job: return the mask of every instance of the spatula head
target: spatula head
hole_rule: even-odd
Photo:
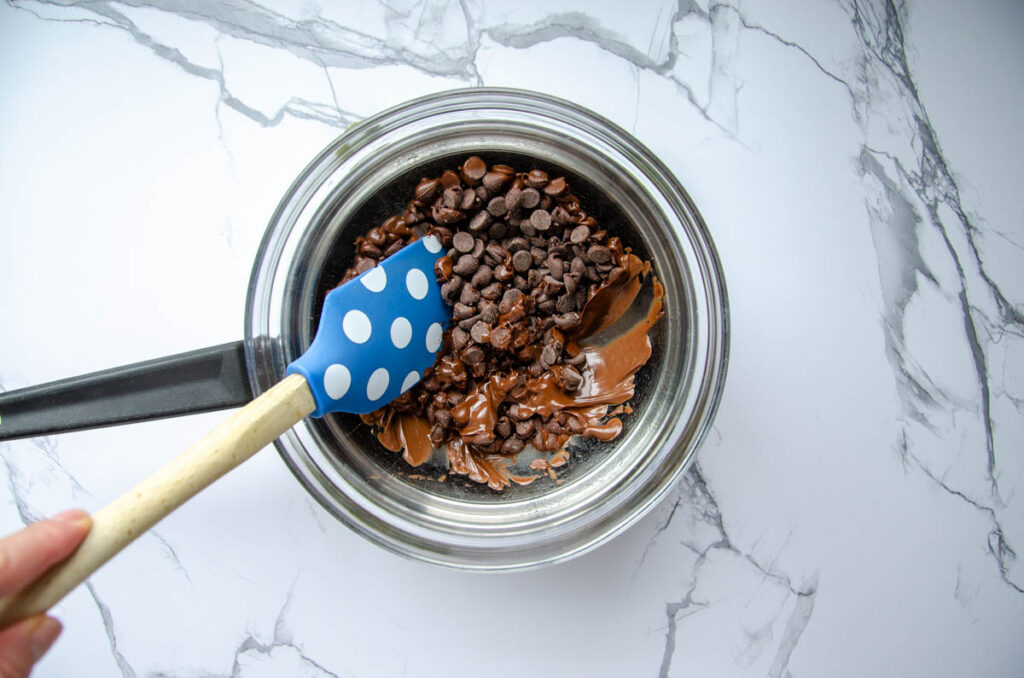
[[[433,266],[442,255],[442,243],[434,236],[425,236],[384,260],[380,264],[333,290],[326,297],[316,336],[308,350],[287,367],[287,374],[302,374],[308,382],[317,406],[313,416],[320,417],[330,412],[368,413],[391,401],[415,385],[435,360],[445,327],[451,318],[451,310],[442,299]]]

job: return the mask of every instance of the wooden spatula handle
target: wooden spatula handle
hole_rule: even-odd
[[[50,608],[113,556],[187,500],[267,445],[316,408],[307,381],[301,375],[291,375],[241,409],[176,458],[111,503],[93,515],[93,527],[78,549],[67,559],[57,564],[27,589],[0,601],[0,628]]]

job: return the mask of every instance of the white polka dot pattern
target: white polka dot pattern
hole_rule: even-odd
[[[375,401],[381,398],[388,386],[390,378],[388,371],[384,367],[376,369],[371,375],[367,383],[367,388],[366,392],[367,398],[371,401]]]
[[[420,380],[420,376],[418,372],[412,371],[407,375],[403,381],[401,388],[401,393],[404,393],[414,386]]]
[[[384,290],[387,284],[387,277],[385,269],[381,266],[376,266],[360,277],[360,281],[366,288],[372,292],[380,292]]]
[[[335,363],[326,368],[324,379],[324,387],[325,391],[329,397],[336,400],[342,398],[348,391],[351,384],[351,372],[343,365]]]
[[[434,353],[438,350],[441,344],[443,329],[442,325],[439,323],[433,323],[428,329],[426,335],[426,348],[429,352]]]
[[[351,310],[346,313],[343,319],[343,331],[349,340],[357,344],[362,344],[369,340],[372,333],[372,325],[367,315],[361,311],[357,310]]]
[[[399,349],[403,349],[410,343],[412,335],[412,327],[410,322],[404,317],[399,316],[392,323],[390,330],[391,341],[395,348]]]
[[[372,268],[330,291],[325,298],[317,333],[307,351],[288,366],[287,374],[301,374],[307,381],[317,406],[311,416],[320,417],[330,412],[369,413],[411,389],[423,379],[424,371],[430,369],[443,342],[444,328],[451,319],[451,307],[445,304],[434,275],[435,264],[444,251],[443,244],[437,237],[425,237],[389,256]]]
[[[407,273],[406,280],[407,290],[414,299],[419,300],[423,299],[426,295],[428,290],[428,283],[427,278],[423,271],[414,268]]]
[[[423,238],[424,246],[428,252],[436,254],[440,252],[442,248],[442,245],[439,239],[433,235],[429,235]]]

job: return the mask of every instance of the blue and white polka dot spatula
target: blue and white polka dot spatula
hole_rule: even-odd
[[[274,440],[306,415],[320,416],[332,412],[366,413],[386,404],[413,386],[434,361],[452,311],[444,304],[433,271],[443,246],[435,236],[426,236],[384,260],[381,264],[328,293],[316,336],[308,351],[287,367],[288,376],[229,418],[171,462],[93,515],[93,528],[72,556],[58,564],[28,589],[0,600],[0,628],[49,608],[132,541],[201,490]]]
[[[326,297],[316,337],[309,349],[288,367],[287,374],[300,374],[306,379],[317,405],[314,416],[320,417],[329,412],[368,413],[393,400],[417,383],[434,361],[440,347],[445,323],[450,319],[451,310],[443,301],[433,273],[434,265],[441,254],[441,243],[433,236],[427,236],[386,259],[382,263],[332,291]]]

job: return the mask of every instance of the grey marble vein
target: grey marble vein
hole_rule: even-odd
[[[240,662],[242,656],[253,653],[268,656],[277,648],[285,648],[295,652],[304,665],[319,675],[331,678],[338,678],[338,673],[332,671],[305,652],[303,648],[296,642],[286,623],[286,615],[293,598],[295,581],[299,578],[296,574],[296,579],[290,587],[284,603],[275,619],[273,637],[269,642],[264,642],[252,635],[247,635],[235,650],[230,678],[242,678],[242,666]]]
[[[967,343],[976,379],[979,419],[984,432],[984,462],[989,490],[987,498],[971,498],[945,481],[922,458],[915,463],[941,490],[953,492],[976,508],[992,512],[993,527],[989,547],[1005,583],[1020,592],[1021,584],[1013,580],[1009,568],[1015,560],[1013,549],[1005,539],[996,511],[1007,505],[1000,484],[992,403],[994,394],[1009,399],[1019,411],[1019,405],[1004,388],[993,387],[989,353],[999,342],[1024,338],[1024,316],[987,272],[975,238],[981,229],[963,207],[960,187],[942,152],[939,139],[922,102],[907,59],[903,26],[905,8],[891,0],[853,0],[841,3],[864,53],[856,80],[831,72],[810,50],[768,28],[752,23],[731,5],[712,6],[735,13],[745,29],[756,31],[803,55],[826,77],[842,85],[850,99],[852,114],[866,136],[856,165],[862,176],[868,176],[880,186],[886,204],[884,213],[867,201],[867,207],[882,285],[886,349],[906,417],[934,432],[933,412],[971,408],[944,391],[930,374],[916,362],[905,341],[906,307],[919,292],[919,279],[940,285],[920,250],[918,230],[926,225],[938,231],[959,280],[957,289],[949,291],[958,304],[962,323],[959,329]],[[891,128],[904,129],[908,148],[895,151],[873,147],[867,139],[870,117],[883,117]],[[874,93],[884,85],[900,97],[896,104]],[[905,426],[898,446],[905,457],[908,433]],[[954,214],[954,223],[947,223],[942,210]],[[898,176],[890,176],[883,162],[893,166]],[[902,125],[901,112],[908,112],[909,125]],[[906,156],[913,157],[915,164],[908,167]]]
[[[128,662],[118,647],[118,642],[113,617],[109,608],[101,599],[92,583],[87,581],[85,586],[97,607],[100,613],[103,626],[115,660],[123,678],[136,678],[137,674]]]
[[[959,186],[949,168],[928,115],[922,103],[907,61],[900,9],[890,0],[882,2],[853,2],[851,20],[866,50],[899,83],[905,102],[911,110],[915,129],[909,130],[920,145],[917,168],[905,168],[896,160],[896,165],[927,210],[930,223],[941,233],[961,281],[959,295],[963,316],[964,332],[970,345],[976,369],[985,431],[988,472],[994,498],[999,501],[999,492],[986,352],[980,341],[977,325],[979,321],[999,325],[1018,334],[1024,329],[1024,318],[1003,295],[996,284],[986,273],[974,237],[978,229],[962,206]],[[959,226],[968,245],[968,252],[958,252],[951,241],[947,228],[939,214],[940,204],[949,207],[957,217]],[[965,269],[969,265],[985,282],[987,290],[979,294],[970,288]],[[987,304],[978,297],[988,292],[998,308],[999,318],[987,318],[982,310]]]
[[[842,86],[846,91],[851,101],[853,116],[858,122],[862,121],[859,106],[863,98],[857,94],[846,80],[828,69],[809,51],[797,43],[789,40],[762,26],[748,20],[738,8],[731,5],[717,3],[711,6],[716,9],[734,12],[743,28],[750,31],[758,32],[784,46],[795,50],[803,55],[823,74],[831,80]]]
[[[670,27],[688,15],[700,16],[711,24],[713,43],[709,81],[701,84],[708,89],[710,102],[702,105],[692,84],[684,81],[672,72],[684,46],[670,29],[666,58],[656,61],[589,14],[581,12],[551,12],[538,21],[523,25],[512,22],[482,26],[466,0],[457,3],[465,25],[464,35],[450,45],[440,44],[440,11],[447,3],[423,3],[414,17],[412,9],[398,9],[385,3],[388,36],[372,36],[318,16],[297,20],[247,0],[217,0],[209,3],[192,0],[129,0],[117,3],[107,0],[81,0],[74,7],[102,17],[98,19],[65,19],[120,29],[161,58],[175,64],[190,74],[216,83],[220,91],[219,102],[263,126],[274,126],[287,115],[343,128],[360,118],[341,107],[331,83],[332,102],[316,102],[294,97],[272,115],[261,112],[233,94],[225,76],[223,62],[217,70],[194,63],[178,50],[145,33],[119,8],[153,8],[208,25],[221,34],[282,50],[321,67],[360,68],[401,64],[432,75],[460,79],[476,85],[486,84],[475,63],[483,35],[503,46],[520,49],[566,37],[590,43],[634,66],[670,81],[701,116],[738,143],[734,100],[739,88],[728,75],[726,66],[735,51],[734,17],[721,11],[727,5],[716,5],[706,12],[693,2],[679,0],[674,13],[658,17]],[[61,8],[65,5],[58,0],[7,0],[14,7],[30,10],[29,2]],[[730,112],[723,117],[711,110],[715,106]],[[41,16],[45,20],[63,20]]]
[[[176,550],[169,541],[165,538],[155,529],[150,529],[149,534],[163,546],[167,559],[175,565],[176,569],[180,571],[190,585],[194,585],[190,576],[178,555]]]
[[[789,660],[811,618],[818,589],[816,574],[809,583],[797,587],[790,576],[778,570],[773,563],[764,564],[750,554],[737,547],[730,538],[725,528],[722,514],[717,501],[710,490],[699,465],[695,463],[684,478],[682,491],[659,532],[667,528],[681,505],[685,505],[693,514],[679,542],[697,556],[692,568],[692,580],[689,587],[680,599],[665,603],[666,624],[665,641],[659,675],[663,678],[669,676],[676,647],[676,639],[680,620],[708,608],[714,602],[695,599],[695,594],[700,583],[703,569],[707,567],[710,554],[714,551],[729,552],[749,564],[764,579],[770,580],[783,587],[796,602],[786,621],[768,674],[774,678],[787,675]],[[701,523],[712,528],[714,536],[703,545],[692,536],[695,523]],[[763,653],[766,636],[763,629],[750,634],[750,647],[755,654]]]
[[[1006,389],[993,389],[989,352],[1001,341],[1019,341],[1024,334],[1024,318],[987,272],[975,239],[980,228],[962,205],[960,187],[942,152],[938,137],[922,102],[906,56],[903,8],[890,0],[856,1],[848,5],[852,25],[865,50],[866,68],[873,68],[877,79],[887,76],[909,114],[906,132],[913,150],[900,154],[864,145],[859,161],[862,174],[873,176],[884,188],[890,215],[884,219],[869,206],[885,304],[887,348],[906,411],[914,419],[930,428],[929,412],[935,409],[956,409],[963,406],[937,388],[929,375],[908,356],[903,336],[907,303],[917,292],[918,276],[938,285],[919,249],[917,230],[927,224],[939,234],[958,279],[958,288],[946,291],[956,299],[962,320],[961,330],[967,344],[976,378],[978,417],[984,432],[984,463],[989,489],[988,497],[969,497],[965,489],[956,489],[924,460],[915,456],[916,465],[941,489],[990,514],[994,526],[989,539],[989,550],[995,559],[1003,580],[1014,590],[1021,592],[1021,583],[1012,579],[1010,568],[1016,555],[1004,537],[997,511],[1007,506],[998,471],[998,453],[992,407],[993,392],[1002,393]],[[873,115],[886,116],[870,99],[870,89],[867,94]],[[889,176],[879,159],[891,164],[898,176]],[[912,153],[916,165],[908,165],[905,158]],[[943,212],[954,214],[951,224]],[[905,193],[901,185],[909,186],[910,196]]]
[[[77,7],[91,11],[103,17],[107,21],[95,21],[87,19],[69,19],[64,21],[88,23],[117,28],[127,32],[136,42],[152,51],[155,55],[176,65],[189,74],[216,83],[219,88],[218,106],[224,105],[264,127],[271,127],[279,124],[286,116],[315,121],[343,129],[360,118],[356,115],[341,109],[336,102],[332,105],[308,100],[300,97],[292,97],[272,115],[267,115],[233,95],[225,78],[223,61],[218,69],[208,68],[192,62],[179,50],[158,41],[143,31],[123,13],[117,9],[114,3],[99,0],[78,3]],[[56,0],[33,0],[36,2],[61,6]],[[9,0],[13,7],[30,10],[22,3],[15,4]],[[317,54],[315,60],[322,64],[327,60]],[[125,3],[137,7],[146,3]],[[40,17],[46,20],[54,20],[49,17]],[[167,3],[175,6],[181,3]]]

